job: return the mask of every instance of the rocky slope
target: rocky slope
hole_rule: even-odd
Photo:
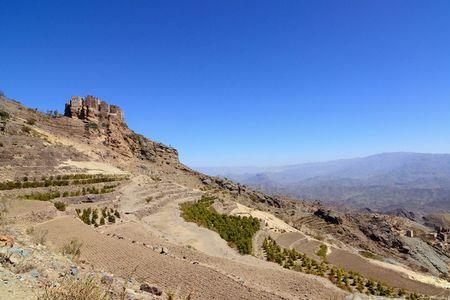
[[[41,291],[60,280],[52,275],[67,272],[63,277],[75,276],[67,268],[72,264],[83,274],[93,274],[99,278],[111,275],[112,288],[104,287],[115,298],[124,290],[129,299],[168,297],[174,289],[179,296],[194,299],[226,299],[231,295],[236,299],[342,299],[353,289],[339,288],[329,279],[288,269],[266,261],[261,246],[264,237],[271,236],[284,246],[297,248],[315,258],[319,245],[328,244],[330,260],[337,265],[371,271],[366,275],[382,281],[387,261],[393,261],[402,268],[390,271],[390,285],[429,295],[445,294],[446,283],[429,275],[443,276],[448,273],[448,255],[416,239],[404,239],[403,230],[412,228],[417,232],[428,233],[420,225],[400,217],[391,217],[369,213],[341,212],[316,204],[268,195],[232,181],[199,173],[181,164],[176,150],[135,133],[126,125],[124,112],[118,107],[91,96],[70,98],[65,108],[65,116],[41,113],[4,98],[0,98],[0,181],[3,216],[2,233],[15,239],[14,244],[21,249],[36,249],[38,257],[47,251],[66,261],[61,267],[42,264],[36,259],[31,263],[41,271],[37,277],[21,285],[19,281],[1,287],[0,291],[14,287],[26,294],[35,288]],[[252,216],[262,219],[263,227],[252,242],[258,257],[239,254],[215,232],[185,221],[180,215],[179,204],[197,200],[204,194],[214,195],[219,199],[213,207],[222,214]],[[81,241],[81,254],[77,261],[69,260],[60,251],[74,240]],[[1,270],[9,279],[17,275],[5,259]],[[359,254],[362,249],[380,257],[376,261],[367,259]],[[46,238],[38,247],[28,240],[44,234]],[[4,253],[9,255],[8,247],[3,247]],[[131,285],[123,287],[130,277]],[[28,270],[26,278],[35,274]],[[423,278],[414,273],[421,270]],[[31,300],[37,295],[27,294]],[[48,202],[45,197],[56,197]],[[411,279],[412,274],[421,280]],[[423,257],[433,257],[429,262]],[[404,280],[395,280],[396,275]]]

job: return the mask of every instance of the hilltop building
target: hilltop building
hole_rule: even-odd
[[[108,120],[113,119],[122,122],[124,121],[124,115],[122,110],[118,106],[114,105],[110,105],[100,99],[90,95],[89,95],[84,98],[79,96],[74,96],[66,103],[64,115],[68,117],[81,119],[92,122],[97,122],[101,120]]]

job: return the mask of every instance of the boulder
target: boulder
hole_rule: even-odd
[[[78,268],[75,266],[71,266],[70,269],[70,274],[73,276],[77,276],[78,272]]]
[[[212,184],[212,180],[208,178],[204,178],[201,180],[203,184],[207,185],[211,185]]]
[[[321,208],[320,208],[314,212],[314,216],[315,215],[321,218],[327,222],[328,223],[339,225],[342,224],[342,218],[338,216],[333,212],[328,210],[325,210]]]
[[[147,283],[142,283],[140,287],[140,290],[157,296],[161,296],[163,292],[162,289],[155,285],[151,285]]]
[[[113,276],[108,274],[103,274],[103,276],[101,278],[101,283],[107,285],[111,285],[113,282]]]
[[[160,253],[164,255],[168,255],[169,254],[169,250],[165,247],[163,247],[162,246],[161,251]]]

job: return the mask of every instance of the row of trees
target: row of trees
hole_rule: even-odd
[[[41,193],[35,193],[23,195],[21,197],[28,200],[49,201],[53,199],[62,197],[61,196],[61,193],[58,191],[49,191],[51,192]]]
[[[72,197],[85,195],[92,194],[102,194],[109,193],[113,192],[116,185],[105,185],[104,187],[98,188],[94,186],[90,187],[83,187],[82,189],[74,191],[66,191],[61,193],[60,191],[52,191],[41,193],[34,193],[23,195],[22,198],[30,200],[49,201],[56,198],[65,197]]]
[[[277,263],[286,268],[305,273],[326,277],[337,286],[343,289],[353,292],[357,291],[371,295],[375,295],[389,297],[400,297],[405,296],[409,299],[413,300],[420,299],[420,295],[413,293],[408,293],[403,289],[396,289],[389,287],[382,283],[371,279],[367,279],[358,273],[352,271],[348,271],[329,264],[324,261],[320,262],[307,256],[306,254],[301,253],[294,249],[285,249],[280,247],[272,238],[269,237],[264,240],[263,245],[267,260]],[[325,247],[321,247],[318,252],[325,253],[327,249]]]
[[[0,182],[0,190],[9,190],[25,188],[50,187],[53,186],[85,185],[88,184],[94,184],[98,183],[111,182],[124,180],[128,178],[127,176],[119,175],[92,175],[86,174],[89,178],[76,178],[77,173],[73,178],[67,178],[71,175],[52,176],[48,177],[42,177],[40,181],[36,178],[32,178],[31,180],[27,177],[22,178],[22,180]]]
[[[181,203],[182,217],[187,221],[196,223],[199,225],[215,231],[231,246],[237,249],[242,254],[252,254],[252,240],[253,236],[260,228],[260,220],[252,217],[231,216],[218,213],[211,208],[211,206],[214,202],[215,198],[204,194],[201,199],[196,202]]]

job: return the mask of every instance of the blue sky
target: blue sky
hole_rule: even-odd
[[[232,1],[0,1],[0,88],[10,97],[42,110],[55,109],[63,110],[64,101],[73,95],[92,94],[124,108],[129,127],[151,138],[179,148],[181,161],[193,166],[274,165],[352,157],[391,151],[450,152],[450,1],[383,1]]]

